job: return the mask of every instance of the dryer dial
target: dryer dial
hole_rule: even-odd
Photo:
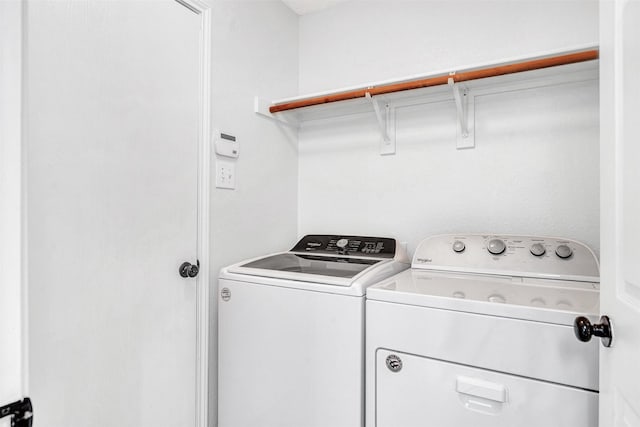
[[[464,242],[458,240],[454,242],[452,246],[453,251],[457,253],[460,253],[464,251],[466,247],[464,243]]]
[[[500,239],[493,239],[488,242],[487,249],[491,254],[496,255],[502,254],[506,249],[506,245],[504,241]]]
[[[573,252],[573,251],[568,245],[562,244],[563,245],[559,245],[556,249],[556,255],[562,259],[566,259],[572,256]]]
[[[539,243],[533,243],[535,244],[531,245],[530,250],[531,254],[538,257],[543,255],[547,252],[543,244]]]

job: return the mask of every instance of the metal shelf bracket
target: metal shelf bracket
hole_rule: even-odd
[[[475,148],[474,125],[474,108],[475,100],[466,87],[460,87],[460,84],[454,82],[453,75],[456,73],[450,73],[448,80],[448,85],[452,90],[456,106],[458,126],[457,127],[457,149],[471,148]]]
[[[257,96],[254,99],[254,112],[259,115],[264,117],[277,123],[291,128],[298,129],[299,125],[297,123],[293,123],[275,116],[269,111],[270,103],[266,100]]]
[[[391,130],[392,126],[395,122],[394,118],[394,114],[389,104],[385,103],[384,110],[381,108],[377,100],[373,98],[369,91],[365,93],[366,98],[370,100],[372,104],[376,117],[380,133],[382,138],[380,155],[390,155],[396,153],[395,135],[391,136],[392,134]]]

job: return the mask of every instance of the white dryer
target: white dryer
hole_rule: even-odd
[[[367,287],[408,268],[408,259],[394,239],[377,237],[310,235],[301,239],[292,250],[242,262],[223,269],[220,274],[219,322],[218,425],[223,427],[359,427],[364,425],[364,295]]]
[[[597,258],[587,246],[572,240],[542,237],[477,235],[442,235],[425,239],[416,250],[411,268],[368,289],[366,307],[367,427],[515,427],[596,427],[598,423],[598,345],[581,343],[574,335],[574,318],[585,315],[590,321],[597,321],[599,309],[599,268]]]

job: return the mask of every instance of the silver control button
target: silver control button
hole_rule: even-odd
[[[572,249],[568,246],[563,244],[564,245],[559,245],[556,249],[556,253],[559,258],[565,259],[571,257],[573,253]]]
[[[504,252],[506,248],[506,246],[503,240],[497,239],[491,239],[487,245],[487,249],[491,254],[498,255]]]
[[[336,246],[338,246],[340,248],[344,248],[346,247],[348,243],[348,239],[341,239],[336,242]]]
[[[453,251],[457,252],[455,253],[460,253],[464,251],[466,247],[465,248],[465,244],[461,241],[455,241],[452,246]]]
[[[531,245],[530,250],[531,254],[538,257],[543,255],[547,252],[543,244],[539,243],[534,243],[536,244]]]

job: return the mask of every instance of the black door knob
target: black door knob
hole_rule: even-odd
[[[612,342],[612,332],[611,323],[608,316],[601,316],[599,324],[591,324],[588,318],[580,316],[576,318],[574,322],[574,333],[579,340],[583,342],[587,342],[591,340],[592,336],[601,337],[601,343],[606,347],[610,347]]]
[[[199,272],[199,260],[197,260],[197,264],[196,265],[190,264],[192,263],[186,262],[182,263],[179,268],[179,273],[181,277],[186,278],[193,278],[197,276]]]
[[[191,266],[188,272],[189,277],[191,277],[192,278],[197,276],[199,272],[199,261],[197,261],[197,265],[191,265]]]

